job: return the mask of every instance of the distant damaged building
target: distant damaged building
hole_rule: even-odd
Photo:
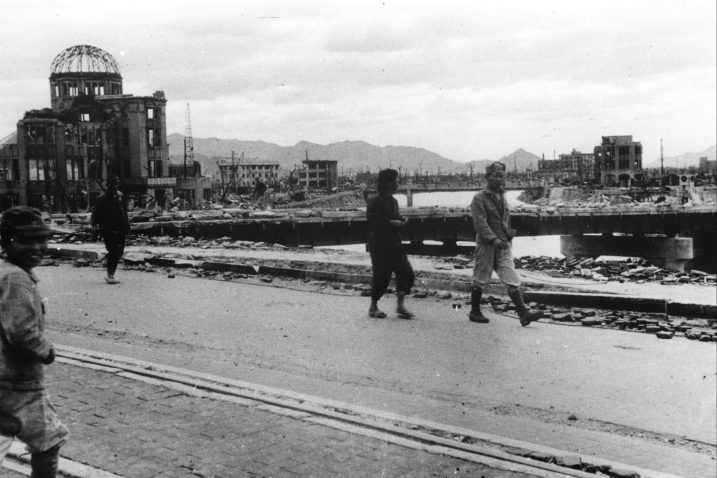
[[[570,154],[560,154],[558,160],[550,160],[542,159],[538,160],[538,167],[536,175],[541,178],[551,179],[555,181],[566,180],[580,182],[592,182],[595,168],[594,154],[590,153],[582,153],[574,148]]]
[[[302,188],[322,190],[330,191],[338,185],[338,169],[337,167],[338,161],[334,160],[309,160],[307,151],[306,160],[302,161],[302,165],[298,171],[298,175],[299,183]]]
[[[595,176],[602,185],[612,187],[628,187],[644,180],[642,169],[642,147],[641,143],[633,141],[631,135],[623,136],[603,136],[601,145],[594,147]]]
[[[3,208],[18,204],[26,204],[50,211],[72,211],[91,207],[103,188],[104,182],[109,174],[119,174],[122,190],[135,205],[156,204],[162,206],[172,198],[177,178],[169,177],[168,148],[166,141],[166,100],[163,91],[157,91],[151,96],[135,96],[124,93],[119,64],[108,52],[92,46],[78,45],[66,49],[56,56],[51,65],[50,86],[51,108],[28,111],[18,123],[16,144],[7,143],[0,147],[0,167],[5,180],[0,186],[0,196]]]

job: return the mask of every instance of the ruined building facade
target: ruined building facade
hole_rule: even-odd
[[[309,160],[307,152],[307,158],[302,162],[302,166],[298,172],[298,177],[301,187],[330,191],[338,185],[338,169],[336,160]]]
[[[550,160],[542,159],[538,160],[538,169],[536,175],[539,177],[554,180],[571,180],[579,182],[592,182],[595,168],[594,154],[590,153],[582,153],[574,148],[570,154],[560,154],[558,159],[554,160]]]
[[[2,209],[19,204],[27,204],[44,210],[68,212],[90,208],[102,191],[107,175],[119,174],[122,190],[135,205],[162,204],[171,199],[177,178],[169,177],[168,150],[166,130],[166,99],[162,91],[157,91],[151,96],[135,96],[124,93],[119,64],[110,54],[98,48],[86,45],[76,45],[58,54],[52,62],[50,80],[50,108],[28,111],[17,124],[17,144],[7,143],[0,148],[0,200]]]
[[[642,169],[642,143],[632,141],[632,135],[624,136],[602,136],[602,143],[594,148],[595,170],[595,177],[603,186],[628,187],[644,180]]]

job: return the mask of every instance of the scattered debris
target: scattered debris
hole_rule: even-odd
[[[615,281],[624,282],[628,281],[641,283],[648,282],[658,282],[669,285],[684,283],[713,286],[717,285],[717,275],[697,270],[686,272],[656,267],[644,259],[640,258],[618,258],[603,256],[592,258],[557,258],[545,256],[526,256],[515,259],[516,268],[538,271],[557,277],[577,277],[599,281]]]

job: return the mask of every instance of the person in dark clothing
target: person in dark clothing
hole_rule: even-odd
[[[259,178],[258,177],[255,181],[255,187],[253,192],[252,197],[257,198],[261,198],[265,193],[267,189],[267,185]]]
[[[368,315],[374,318],[385,318],[386,314],[378,309],[378,302],[386,291],[392,274],[396,276],[397,306],[397,314],[399,318],[411,319],[415,316],[405,308],[404,303],[405,297],[414,285],[415,275],[402,246],[399,230],[407,224],[406,219],[400,216],[397,202],[393,195],[397,189],[398,171],[391,169],[379,171],[378,180],[378,194],[368,200],[367,207],[367,219],[369,230],[369,235],[367,244],[370,252],[373,273],[371,291],[371,302]]]
[[[0,243],[7,257],[0,265],[0,464],[15,438],[25,443],[30,454],[32,477],[43,478],[55,478],[57,471],[60,449],[70,436],[67,428],[59,420],[44,383],[44,367],[55,360],[54,344],[45,335],[45,305],[37,287],[38,280],[32,269],[39,265],[46,250],[50,230],[43,220],[39,210],[26,206],[17,206],[4,212],[0,221]]]
[[[92,213],[91,219],[95,231],[102,236],[107,250],[107,275],[104,280],[109,284],[115,284],[120,283],[114,276],[120,259],[124,252],[126,236],[130,228],[125,197],[119,189],[120,181],[116,175],[111,175],[107,181],[107,191],[99,197]]]

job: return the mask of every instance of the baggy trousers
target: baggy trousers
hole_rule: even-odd
[[[519,287],[521,284],[520,278],[516,272],[512,252],[512,244],[504,249],[498,249],[495,245],[478,241],[476,245],[475,256],[475,264],[473,274],[473,287],[484,288],[490,283],[492,272],[495,270],[499,278],[504,284],[510,287]]]
[[[405,253],[399,250],[386,248],[374,247],[370,252],[373,274],[372,278],[371,295],[372,300],[378,301],[387,290],[392,274],[395,274],[397,291],[409,294],[415,282],[415,275],[411,265]]]
[[[115,273],[120,259],[124,253],[125,245],[125,235],[119,232],[103,232],[102,234],[107,253],[107,274],[111,276]]]

